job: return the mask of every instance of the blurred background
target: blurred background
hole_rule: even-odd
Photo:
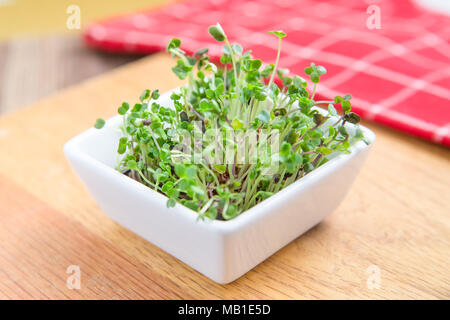
[[[173,0],[129,0],[125,1],[87,0],[0,0],[0,114],[32,103],[61,89],[139,58],[141,55],[125,54],[127,55],[116,54],[112,55],[89,49],[84,45],[81,36],[82,29],[93,21],[112,16],[130,13],[144,9],[157,8],[162,5],[173,2]],[[80,17],[81,23],[80,28],[69,29],[66,23],[71,13],[67,11],[74,4],[81,8]]]
[[[450,146],[450,0],[407,0],[403,1],[375,0],[354,1],[346,0],[282,0],[275,2],[267,0],[132,0],[125,1],[49,0],[38,1],[25,0],[0,0],[0,114],[30,104],[59,90],[157,51],[163,51],[168,39],[175,36],[183,40],[182,48],[191,53],[204,46],[209,46],[211,55],[218,57],[221,49],[207,34],[207,26],[220,21],[232,41],[238,41],[247,49],[251,49],[256,57],[268,62],[273,62],[276,52],[266,32],[272,29],[282,29],[288,33],[279,65],[299,74],[303,74],[303,68],[312,61],[325,66],[329,71],[321,86],[322,98],[349,93],[354,94],[353,102],[355,109],[364,119],[374,121],[445,146]]]

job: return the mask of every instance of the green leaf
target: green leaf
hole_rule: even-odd
[[[175,207],[177,202],[176,203],[176,199],[170,198],[168,199],[166,204],[167,208],[170,208]]]
[[[274,64],[270,64],[266,66],[265,67],[261,72],[261,76],[264,78],[269,78],[272,73],[274,69]]]
[[[236,188],[240,187],[242,184],[240,181],[233,181],[232,186],[233,189]]]
[[[328,111],[331,116],[337,116],[338,114],[335,108],[332,104],[329,104],[328,107]]]
[[[324,123],[327,119],[327,117],[322,115],[323,114],[317,113],[316,112],[313,116],[313,120],[316,125],[320,125]]]
[[[133,170],[137,170],[138,168],[137,162],[135,160],[131,159],[132,160],[128,160],[127,163],[128,168],[132,169]]]
[[[217,87],[215,91],[216,95],[219,96],[225,91],[225,85],[222,83],[220,83]]]
[[[251,63],[251,69],[253,70],[257,70],[261,67],[262,63],[262,61],[258,59],[254,59],[256,60],[252,60]]]
[[[336,133],[336,131],[334,127],[330,126],[329,125],[328,132],[328,136],[330,137],[334,137]]]
[[[290,130],[286,138],[286,141],[291,144],[294,144],[297,140],[299,136],[297,132],[294,130]]]
[[[236,118],[231,121],[231,125],[234,130],[239,130],[243,128],[244,126],[243,122],[240,120]]]
[[[121,115],[127,114],[126,113],[129,109],[129,104],[127,102],[123,102],[121,106],[118,109],[118,113]]]
[[[126,151],[126,147],[127,147],[125,143],[125,145],[121,144],[119,144],[117,152],[120,154],[124,154]]]
[[[364,136],[363,132],[359,126],[358,127],[355,132],[355,138],[360,139],[364,138]]]
[[[195,185],[192,185],[190,188],[198,198],[203,198],[205,195],[205,191],[201,188]]]
[[[305,68],[305,73],[310,76],[310,78],[313,83],[317,83],[320,81],[320,77],[325,74],[326,74],[327,71],[326,70],[323,66],[317,66],[313,63],[311,63],[310,66]]]
[[[235,204],[232,204],[228,206],[228,210],[227,211],[222,213],[222,215],[225,220],[229,220],[235,218],[237,214],[237,208]]]
[[[131,111],[132,113],[136,113],[140,112],[142,108],[142,104],[138,104],[138,103],[134,105]]]
[[[208,99],[213,99],[215,96],[215,92],[211,89],[207,89],[205,93]]]
[[[281,146],[279,154],[283,157],[286,158],[288,157],[291,151],[291,144],[287,143],[288,142],[283,142],[282,146]]]
[[[255,117],[258,119],[262,122],[266,124],[268,123],[270,119],[270,115],[268,111],[264,109]]]
[[[186,173],[186,169],[184,165],[180,164],[176,164],[174,168],[175,172],[178,177],[183,178],[187,176]]]
[[[293,79],[293,82],[294,86],[298,88],[305,87],[307,84],[306,80],[301,77],[297,75],[295,75]]]
[[[231,46],[233,50],[233,52],[239,54],[237,55],[242,55],[243,49],[241,45],[234,43],[236,44],[232,44]]]
[[[278,77],[283,78],[284,76],[284,75],[289,73],[289,70],[288,69],[284,69],[280,68],[276,70]]]
[[[272,196],[273,194],[273,192],[260,191],[259,193],[258,191],[259,196],[263,199],[266,199]]]
[[[326,155],[328,155],[332,153],[332,149],[331,149],[327,147],[318,147],[317,150],[319,153]]]
[[[197,203],[199,202],[192,200],[191,201],[187,201],[183,202],[184,205],[189,208],[195,211],[197,211],[199,208]]]
[[[170,181],[167,182],[163,185],[161,189],[164,193],[168,193],[170,191],[174,188],[174,183]]]
[[[140,101],[143,102],[149,98],[150,96],[150,90],[146,89],[147,90],[144,90],[140,96]]]
[[[349,113],[351,110],[351,105],[349,101],[345,100],[341,100],[340,102],[341,102],[342,109],[344,113],[345,115],[345,113]]]
[[[318,72],[314,71],[310,74],[311,81],[314,83],[316,83],[320,82],[320,74]]]
[[[319,76],[326,74],[327,72],[326,68],[322,66],[317,66],[316,69],[317,73],[318,71]]]
[[[122,154],[126,152],[127,145],[128,139],[126,137],[122,137],[119,139],[119,143],[117,152],[120,154]]]
[[[176,93],[172,93],[170,97],[171,100],[176,101],[180,99],[181,97],[182,96]]]
[[[343,126],[339,126],[338,130],[341,135],[346,136],[348,135],[348,133],[345,127]]]
[[[105,120],[101,118],[98,118],[95,123],[94,126],[96,129],[100,129],[104,127],[105,123]]]
[[[204,70],[208,71],[212,71],[213,73],[217,73],[217,69],[218,70],[216,65],[215,64],[210,62],[211,63],[207,63],[204,68]]]
[[[207,48],[203,48],[195,52],[195,55],[198,56],[202,56],[208,52],[210,50]]]
[[[222,28],[218,22],[216,25],[212,26],[210,26],[208,30],[211,36],[217,41],[221,42],[225,40],[225,34]]]
[[[197,168],[194,166],[190,166],[186,168],[185,172],[187,177],[190,178],[194,178],[196,176],[197,172]]]
[[[289,77],[286,76],[282,78],[283,85],[287,87],[291,85],[293,81],[293,79]]]
[[[348,101],[353,97],[349,94],[347,94],[343,96],[343,99]]]
[[[225,165],[218,164],[213,166],[214,170],[221,174],[225,173],[227,168],[226,167]]]
[[[177,65],[171,69],[181,80],[184,80],[187,76],[188,73],[192,70],[192,66],[191,65],[187,65],[184,60],[181,59],[177,60]]]
[[[159,98],[160,96],[158,88],[156,91],[155,89],[152,93],[151,98],[155,100]]]
[[[275,35],[279,38],[281,39],[287,36],[287,34],[282,31],[270,31],[267,33]]]
[[[198,111],[205,112],[217,112],[218,110],[218,108],[213,100],[202,99],[197,109]]]
[[[180,39],[174,38],[170,40],[167,46],[167,51],[170,51],[168,50],[179,48],[179,47],[181,43]]]
[[[344,115],[344,120],[345,120],[353,124],[356,124],[360,122],[360,116],[353,112],[349,112]]]

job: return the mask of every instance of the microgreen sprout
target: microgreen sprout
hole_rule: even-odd
[[[286,33],[285,33],[281,31],[270,31],[269,34],[272,34],[278,37],[278,47],[275,65],[274,64],[274,69],[271,76],[268,86],[270,88],[273,82],[274,78],[278,65],[280,57],[281,51],[282,38],[286,37]]]
[[[95,125],[93,126],[97,129],[99,129],[103,128],[104,124],[105,126],[105,120],[101,118],[98,118],[96,121]]]
[[[351,109],[351,95],[337,96],[332,100],[314,100],[321,77],[327,73],[325,68],[312,63],[304,70],[312,85],[312,91],[308,90],[308,81],[298,75],[291,75],[288,70],[279,67],[282,39],[287,35],[281,31],[269,31],[279,39],[275,63],[265,65],[236,43],[231,44],[222,27],[218,23],[208,29],[211,37],[225,45],[218,66],[210,60],[207,48],[200,49],[192,55],[187,55],[181,48],[181,40],[174,38],[167,44],[167,52],[177,59],[172,71],[181,79],[188,79],[188,83],[170,94],[170,104],[161,104],[159,90],[144,90],[134,106],[124,101],[117,109],[122,118],[121,130],[122,135],[118,142],[117,151],[119,158],[117,170],[167,197],[167,207],[174,207],[178,203],[198,212],[200,218],[228,220],[238,216],[325,163],[337,153],[349,153],[353,144],[364,139],[363,132],[358,126],[360,119]],[[104,119],[98,119],[95,128],[101,129],[105,124]],[[315,106],[321,106],[329,109],[321,111]],[[338,104],[342,110],[342,115],[336,110]]]

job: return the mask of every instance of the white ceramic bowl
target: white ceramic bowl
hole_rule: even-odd
[[[370,145],[359,142],[351,148],[352,154],[340,154],[296,182],[230,221],[197,221],[197,213],[179,203],[173,208],[166,208],[167,197],[114,170],[118,157],[116,152],[120,133],[117,128],[121,122],[121,117],[117,116],[107,121],[104,129],[100,130],[92,128],[70,140],[64,147],[64,151],[72,166],[102,210],[119,224],[141,236],[213,280],[223,284],[231,282],[243,275],[287,244],[320,222],[336,208],[347,193],[365,160],[375,139],[374,133],[366,128],[361,127]],[[170,104],[170,91],[160,97],[160,104]]]

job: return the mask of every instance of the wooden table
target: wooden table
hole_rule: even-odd
[[[62,89],[86,79],[100,74],[139,58],[137,55],[111,54],[91,50],[84,45],[79,35],[52,35],[50,36],[13,38],[0,43],[0,115],[22,106],[30,104]]]
[[[61,92],[27,108],[9,114],[0,119],[0,298],[63,298],[138,298],[221,298],[238,299],[281,298],[291,299],[320,298],[450,298],[450,150],[373,124],[368,125],[377,133],[377,140],[367,163],[342,205],[322,223],[284,248],[241,278],[228,285],[216,284],[158,248],[111,221],[95,204],[65,160],[61,147],[67,140],[93,125],[96,118],[113,116],[122,100],[135,101],[144,88],[159,88],[164,91],[180,84],[170,72],[173,61],[167,55],[156,55],[130,64]],[[67,267],[77,264],[81,271],[81,289],[67,289]],[[367,285],[368,278],[379,269],[379,289]]]

